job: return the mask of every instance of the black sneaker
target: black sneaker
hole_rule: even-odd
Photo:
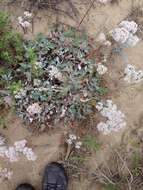
[[[20,184],[16,189],[17,190],[35,190],[35,188],[29,184],[25,183],[24,184]]]
[[[64,168],[61,164],[54,162],[50,164],[46,167],[43,179],[42,190],[67,190],[68,180],[67,175]]]

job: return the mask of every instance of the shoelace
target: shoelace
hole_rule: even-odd
[[[57,185],[55,182],[55,184],[51,183],[48,183],[44,184],[44,186],[45,190],[62,190],[63,189],[61,185]]]
[[[57,190],[57,184],[47,183],[48,190]]]

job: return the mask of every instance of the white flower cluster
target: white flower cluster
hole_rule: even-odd
[[[103,116],[108,119],[107,120],[106,122],[101,122],[97,125],[97,129],[102,132],[102,133],[106,135],[111,133],[112,132],[116,132],[120,130],[122,128],[126,126],[126,122],[124,121],[125,115],[119,110],[118,110],[116,105],[114,104],[113,104],[112,100],[106,100],[106,102],[99,102],[96,106],[97,109],[101,114]]]
[[[30,161],[34,161],[38,158],[37,157],[31,148],[25,147],[24,147],[22,152],[23,154],[24,155],[25,155],[28,160]]]
[[[135,46],[139,41],[139,39],[137,35],[134,34],[137,32],[138,28],[138,26],[136,22],[132,21],[129,21],[125,20],[121,22],[118,26],[118,27],[110,31],[111,35],[115,41],[121,44],[125,44],[126,46],[131,47]]]
[[[97,37],[97,41],[108,47],[112,46],[111,45],[111,42],[105,38],[107,37],[105,35],[102,31]]]
[[[25,11],[23,16],[18,17],[18,21],[20,25],[24,28],[26,28],[30,27],[31,23],[31,21],[32,13],[31,13],[27,11]]]
[[[141,82],[143,79],[143,70],[139,70],[137,71],[133,65],[128,64],[124,71],[125,76],[124,79],[125,81],[132,84]]]
[[[105,4],[111,1],[112,0],[96,0],[99,2],[103,4]]]
[[[0,181],[2,181],[6,179],[11,179],[11,178],[13,174],[14,173],[6,168],[0,168]]]
[[[49,74],[52,80],[53,76],[54,77],[60,81],[64,80],[63,79],[63,75],[62,74],[58,69],[58,68],[52,65],[53,66],[48,67]]]
[[[0,146],[5,144],[6,140],[1,134],[0,139]]]
[[[106,69],[108,68],[101,63],[98,63],[97,66],[97,71],[99,75],[102,75],[106,73],[108,69]]]
[[[4,156],[9,159],[10,162],[17,162],[18,160],[18,153],[15,149],[15,147],[11,146],[9,147],[8,147],[4,153]]]
[[[33,103],[33,104],[28,106],[27,111],[29,114],[30,115],[32,116],[36,114],[40,114],[42,110],[38,103]]]
[[[62,106],[62,112],[60,116],[60,118],[66,117],[65,116],[67,109],[66,107]]]
[[[15,98],[17,99],[21,99],[21,98],[26,96],[26,90],[20,89],[20,91],[15,94]]]
[[[34,161],[38,158],[37,157],[34,152],[33,152],[31,148],[29,148],[26,146],[27,142],[25,139],[24,140],[16,141],[14,144],[14,146],[7,147],[5,144],[1,144],[0,149],[0,155],[1,157],[5,157],[9,159],[10,162],[15,162],[19,160],[19,156],[21,156],[18,154],[22,153],[29,161],[32,160],[30,161]]]
[[[80,139],[80,138],[73,134],[69,134],[69,136],[67,140],[67,143],[70,145],[75,145],[73,146],[77,149],[80,149],[82,145],[82,142],[78,140]]]
[[[37,61],[33,64],[35,65],[35,69],[40,69],[38,68],[42,69],[44,66],[44,65],[42,61]]]

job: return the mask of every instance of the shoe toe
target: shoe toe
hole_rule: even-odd
[[[48,165],[45,170],[43,182],[43,188],[44,186],[43,190],[48,190],[50,189],[44,187],[46,187],[46,184],[56,184],[57,187],[55,188],[58,190],[65,190],[67,189],[68,179],[64,168],[61,164],[57,163],[52,163]]]
[[[20,184],[16,189],[17,190],[35,190],[35,189],[32,185],[25,183],[24,184]]]

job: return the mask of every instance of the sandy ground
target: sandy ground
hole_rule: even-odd
[[[109,151],[108,145],[113,146],[118,146],[123,138],[129,135],[131,130],[135,128],[139,128],[143,127],[143,104],[142,106],[143,91],[142,84],[132,85],[127,85],[123,80],[123,73],[125,66],[129,63],[135,65],[138,69],[143,69],[142,60],[143,60],[143,56],[142,52],[143,48],[143,43],[142,41],[134,48],[130,48],[125,51],[126,57],[129,59],[125,60],[121,57],[117,57],[115,63],[108,63],[109,69],[109,76],[111,84],[113,87],[112,91],[111,98],[117,105],[126,115],[127,126],[125,129],[118,133],[107,136],[100,135],[100,140],[105,145],[101,151],[96,156],[91,158],[89,163],[89,168],[97,167],[98,164],[107,160],[109,155]],[[11,144],[16,140],[25,138],[29,140],[29,145],[33,147],[35,152],[38,156],[38,160],[36,162],[32,163],[22,159],[18,163],[12,164],[5,161],[0,160],[1,165],[10,167],[14,171],[14,175],[12,180],[8,182],[5,182],[0,185],[0,190],[7,190],[14,189],[16,185],[22,182],[30,182],[38,188],[40,188],[40,184],[44,166],[48,163],[52,161],[56,161],[60,159],[60,155],[62,151],[61,142],[63,135],[63,131],[59,130],[53,133],[43,134],[36,136],[29,133],[18,119],[14,117],[8,119],[8,129],[4,130],[0,129],[0,132],[4,133],[8,139],[9,144]],[[102,6],[96,4],[90,11],[86,18],[84,20],[80,27],[86,31],[92,36],[96,37],[97,34],[101,31],[105,32],[111,29],[116,26],[119,22],[128,16],[131,11],[132,6],[139,5],[137,6],[143,7],[143,0],[121,0],[118,4]],[[24,37],[34,37],[37,33],[41,32],[47,34],[49,31],[51,24],[56,22],[56,17],[49,11],[46,10],[41,12],[37,12],[37,15],[34,21],[33,33],[28,32],[30,33]],[[79,22],[83,16],[87,9],[88,5],[82,5],[80,0],[75,0],[75,5],[79,11],[78,18],[75,18],[76,22],[66,16],[60,16],[59,19],[62,23],[69,24],[74,26],[78,26]],[[73,190],[102,190],[94,184],[90,184],[87,180],[81,178],[81,181],[72,182],[70,189]],[[7,9],[12,14],[13,22],[15,22],[15,18],[22,13],[20,9],[3,7],[3,9]],[[65,9],[69,9],[68,5]],[[126,137],[124,140],[127,141]]]
[[[62,131],[58,132],[59,131],[50,132],[47,134],[37,135],[29,133],[27,129],[23,125],[18,118],[10,114],[7,118],[8,129],[0,130],[2,134],[4,134],[7,139],[8,143],[6,144],[11,145],[17,140],[27,139],[28,141],[28,146],[31,147],[38,157],[36,161],[35,162],[29,161],[21,156],[20,161],[10,164],[7,160],[3,161],[3,159],[0,159],[1,166],[4,167],[4,166],[12,169],[14,173],[12,180],[13,181],[5,181],[0,187],[1,190],[15,189],[16,185],[22,182],[28,182],[32,184],[36,187],[40,189],[40,186],[42,178],[44,168],[49,162],[56,161],[60,159],[61,153],[63,151],[61,145],[63,135]]]

